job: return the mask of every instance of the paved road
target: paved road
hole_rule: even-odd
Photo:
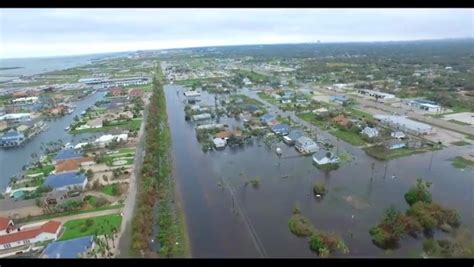
[[[142,124],[138,133],[139,138],[137,149],[135,155],[134,164],[131,171],[131,175],[129,181],[129,185],[128,194],[126,199],[124,203],[125,205],[123,209],[123,218],[119,234],[118,243],[116,247],[117,251],[113,254],[118,256],[116,257],[124,258],[128,257],[129,247],[130,249],[132,226],[132,222],[136,199],[137,193],[138,181],[138,177],[139,179],[144,156],[144,149],[145,131],[144,131],[147,118],[148,112],[149,99],[145,99],[145,107],[144,118]]]

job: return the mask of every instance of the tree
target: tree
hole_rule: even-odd
[[[89,180],[92,179],[94,174],[92,170],[90,169],[89,168],[86,172],[86,176]]]
[[[431,203],[432,201],[432,197],[429,188],[431,186],[431,182],[427,182],[421,179],[422,178],[417,178],[416,183],[415,185],[411,187],[409,191],[404,195],[406,202],[411,206],[415,204],[416,202],[420,201],[426,203]]]

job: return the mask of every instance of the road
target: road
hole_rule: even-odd
[[[141,169],[143,162],[144,155],[145,127],[146,122],[148,113],[149,99],[147,97],[145,100],[145,107],[144,118],[141,125],[140,129],[138,133],[138,145],[135,154],[134,164],[131,171],[131,175],[129,181],[129,185],[128,194],[126,199],[124,203],[122,225],[121,223],[120,231],[118,234],[118,244],[114,253],[117,257],[122,258],[128,257],[129,248],[130,248],[132,228],[132,222],[133,216],[136,200],[137,195],[137,191]]]
[[[465,134],[474,134],[474,130],[471,126],[457,124],[438,118],[429,117],[412,111],[409,111],[404,114],[409,118],[422,122],[430,124],[439,127],[458,132]],[[351,96],[351,98],[355,99],[363,106],[373,107],[376,109],[385,111],[391,113],[400,114],[403,110],[397,107],[394,107],[360,97]],[[333,94],[336,92],[321,88],[317,88],[317,90],[323,93],[328,94]]]
[[[51,220],[56,221],[63,223],[67,222],[67,221],[80,219],[89,218],[114,214],[116,214],[120,213],[122,209],[120,208],[116,208],[118,209],[112,209],[99,211],[83,213],[79,214],[71,215],[60,217],[52,218],[35,222],[36,223],[42,222],[46,222]]]

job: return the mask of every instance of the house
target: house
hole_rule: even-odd
[[[94,248],[95,244],[93,240],[93,236],[84,236],[86,237],[81,237],[73,239],[62,241],[56,241],[48,244],[42,253],[40,258],[65,258],[70,259],[79,258],[86,253],[90,251]]]
[[[327,109],[323,107],[312,111],[312,113],[316,114],[317,115],[324,115],[328,113],[329,112],[328,109]]]
[[[361,134],[365,135],[370,138],[374,138],[379,136],[379,132],[377,128],[369,127],[368,126],[364,128],[361,132]]]
[[[139,97],[143,97],[144,91],[141,89],[134,88],[129,91],[129,97],[134,98]]]
[[[268,113],[260,117],[260,122],[264,124],[268,124],[268,123],[276,118],[276,116],[272,114]]]
[[[206,120],[211,118],[211,114],[207,113],[205,113],[201,114],[193,115],[192,118],[194,121],[201,120]]]
[[[273,126],[272,125],[271,129],[274,133],[279,135],[283,135],[283,136],[288,134],[289,132],[289,126],[286,124],[277,124]]]
[[[327,152],[327,151],[322,150],[312,156],[313,160],[313,161],[316,165],[320,166],[328,164],[338,164],[340,161],[339,157],[338,157],[331,152]]]
[[[213,141],[214,145],[216,149],[220,149],[225,148],[226,144],[226,140],[221,138],[214,138]]]
[[[242,110],[252,113],[256,113],[254,112],[258,111],[258,107],[257,107],[254,105],[244,105],[242,108]]]
[[[295,141],[300,137],[303,136],[303,131],[302,131],[298,129],[294,129],[296,130],[291,130],[287,135],[283,137],[283,142],[284,142],[289,145],[294,145]]]
[[[397,149],[401,148],[406,147],[406,143],[396,139],[393,139],[389,140],[384,143],[384,147],[390,150]]]
[[[0,117],[0,121],[5,121],[15,123],[29,121],[31,120],[31,116],[30,113],[9,113],[1,116]]]
[[[406,135],[401,131],[396,131],[391,133],[391,137],[398,139],[405,139],[406,137]]]
[[[184,92],[184,95],[187,97],[195,97],[200,96],[201,93],[198,91],[188,91]]]
[[[56,164],[64,160],[82,158],[82,154],[78,151],[74,149],[70,148],[66,148],[68,149],[63,149],[59,151],[57,155],[53,158],[52,163],[55,164]]]
[[[292,100],[290,99],[283,99],[283,98],[279,101],[283,104],[287,104],[292,103]]]
[[[54,190],[70,190],[74,188],[84,190],[87,183],[87,177],[83,174],[76,172],[63,172],[65,173],[53,174],[48,176],[45,181],[43,185],[46,187],[50,187]]]
[[[36,223],[19,227],[15,227],[15,229],[9,233],[5,235],[0,235],[0,251],[3,252],[10,251],[8,252],[19,250],[20,251],[27,250],[36,243],[41,242],[52,240],[56,240],[58,238],[61,227],[61,223],[57,221],[49,221],[45,223]]]
[[[35,96],[31,96],[33,97],[22,97],[12,100],[12,104],[19,105],[23,105],[32,104],[37,102],[39,98]]]
[[[245,77],[243,80],[243,84],[246,86],[252,85],[252,82],[248,79],[250,78]]]
[[[197,130],[214,129],[220,129],[224,128],[224,124],[203,124],[205,125],[200,125],[196,127]]]
[[[81,157],[83,158],[70,159],[64,160],[55,165],[55,169],[56,173],[66,172],[77,171],[81,167],[83,162],[94,162],[94,159],[90,157]]]
[[[337,95],[335,96],[330,96],[329,100],[332,102],[342,105],[347,105],[349,102],[351,100],[344,95],[341,96]]]
[[[351,125],[351,121],[345,116],[341,114],[333,118],[332,119],[333,122],[344,127],[349,127]]]
[[[26,139],[24,135],[13,130],[11,130],[7,132],[2,136],[0,138],[0,146],[3,147],[15,147],[21,145]]]
[[[109,144],[114,140],[115,140],[118,142],[126,142],[128,139],[128,134],[124,133],[116,135],[110,134],[103,135],[95,140],[94,143],[95,144],[100,147],[104,147]]]
[[[302,136],[295,140],[295,147],[297,150],[298,151],[303,154],[310,154],[316,152],[319,148],[317,144],[311,139],[305,136]]]
[[[274,99],[279,100],[282,98],[279,94],[275,93],[272,93],[271,95]]]

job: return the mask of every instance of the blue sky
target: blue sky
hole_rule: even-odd
[[[248,44],[288,43],[310,42],[319,40],[327,42],[390,41],[474,37],[474,9],[0,9],[0,58],[49,56],[100,53],[107,52],[221,45]]]

